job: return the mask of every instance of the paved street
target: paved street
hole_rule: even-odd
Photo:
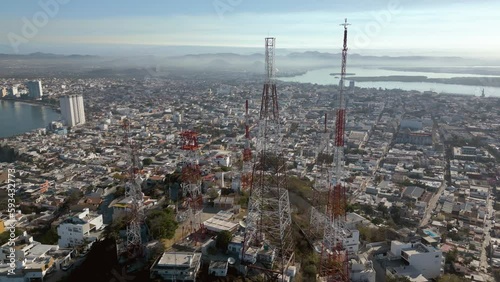
[[[493,205],[493,201],[488,196],[487,203],[487,213],[484,220],[485,224],[484,230],[485,234],[485,236],[482,245],[480,261],[480,267],[482,268],[486,268],[489,266],[487,253],[491,238],[490,235],[490,231],[492,224],[490,218],[493,214],[494,216]]]
[[[423,218],[422,219],[420,225],[420,227],[426,226],[429,222],[431,218],[432,214],[432,213],[435,209],[440,196],[441,196],[443,192],[447,186],[445,181],[444,179],[439,189],[433,196],[428,205]]]

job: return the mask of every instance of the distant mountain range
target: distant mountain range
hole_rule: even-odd
[[[8,54],[0,53],[0,58],[4,58],[9,59],[13,58],[18,59],[46,59],[65,58],[73,58],[77,59],[84,58],[97,58],[97,56],[85,55],[74,54],[70,55],[61,55],[49,53],[35,52],[37,53],[25,54]]]
[[[210,53],[170,56],[139,55],[135,56],[98,56],[73,54],[75,55],[63,55],[38,52],[24,55],[10,54],[0,54],[0,71],[4,65],[5,76],[17,71],[25,73],[27,66],[36,65],[41,69],[50,68],[80,72],[90,71],[94,72],[102,69],[125,70],[152,68],[160,71],[178,68],[206,71],[223,71],[246,72],[261,74],[264,69],[264,53],[257,53],[239,54],[226,52],[222,53]],[[409,68],[450,67],[491,66],[500,65],[498,61],[489,61],[450,56],[433,57],[429,56],[366,56],[358,54],[348,54],[348,66],[384,68]],[[280,75],[287,75],[322,68],[339,67],[341,54],[313,51],[305,51],[303,52],[291,52],[275,56],[276,66],[279,70]]]
[[[218,59],[229,60],[240,59],[251,60],[258,60],[263,59],[264,54],[258,53],[247,55],[243,55],[235,53],[205,53],[201,54],[193,54],[178,56],[169,56],[165,57],[148,55],[150,56],[145,56],[150,59],[161,58],[165,58],[177,60],[187,60],[192,59],[201,60],[214,60]],[[399,61],[403,60],[418,61],[426,60],[453,61],[473,61],[477,62],[477,60],[465,59],[461,57],[451,56],[447,57],[415,56],[366,56],[358,54],[349,54],[349,59],[356,60],[363,59],[373,61],[377,60],[390,61]],[[50,53],[36,52],[35,53],[25,54],[12,54],[0,53],[0,58],[35,58],[39,59],[66,58],[111,58],[106,56],[84,55],[77,54],[67,55],[63,55]],[[279,58],[298,59],[335,59],[340,58],[341,53],[332,53],[313,51],[306,51],[304,52],[295,52],[285,55],[275,56]],[[144,58],[144,56],[136,56],[135,58]]]

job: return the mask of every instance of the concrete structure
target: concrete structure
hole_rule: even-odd
[[[468,146],[464,146],[462,147],[453,147],[453,156],[454,158],[459,160],[478,161],[487,161],[494,160],[494,157],[490,155],[487,151],[474,147]]]
[[[400,123],[400,129],[409,129],[413,131],[417,131],[422,129],[422,122],[421,120],[411,119],[402,119]]]
[[[240,259],[241,259],[241,254],[242,242],[244,241],[244,237],[241,235],[236,235],[232,237],[231,240],[228,245],[228,252],[232,253],[233,254],[237,254]]]
[[[196,281],[196,277],[201,265],[201,253],[179,252],[165,252],[151,268],[150,271],[150,279],[156,279],[160,278],[164,281]]]
[[[26,83],[27,89],[28,87],[29,96],[33,99],[37,100],[41,100],[43,96],[43,93],[41,81],[30,81]]]
[[[113,209],[112,216],[113,220],[116,220],[123,216],[124,216],[129,212],[131,207],[132,207],[132,198],[130,197],[122,197],[124,198],[114,200],[110,203],[109,207]],[[145,208],[150,208],[157,204],[158,201],[155,199],[151,199],[150,195],[145,197],[143,193],[142,198],[143,200],[141,205]]]
[[[85,121],[85,116],[83,98],[81,95],[70,95],[68,96],[64,96],[60,98],[61,113],[66,124],[71,127],[78,125],[84,124],[86,120]]]
[[[1,88],[0,93],[0,97],[4,97],[7,96],[7,92],[6,88]]]
[[[15,243],[15,247],[9,245],[9,241],[0,247],[0,282],[6,281],[7,282],[17,281],[21,282],[30,281],[43,281],[45,276],[55,265],[55,259],[50,253],[58,250],[60,248],[56,245],[45,245],[33,240],[33,237],[24,232],[22,235],[14,239]],[[15,258],[15,266],[14,275],[8,274],[11,269],[10,263],[12,254]],[[14,252],[11,252],[13,248]]]
[[[219,211],[216,215],[210,218],[203,223],[206,229],[210,231],[218,233],[222,231],[226,231],[233,232],[237,229],[238,225],[238,223],[231,222],[232,216],[233,218],[233,213],[231,212],[223,211]]]
[[[175,112],[172,117],[172,121],[175,123],[179,123],[178,124],[182,123],[182,113],[178,112]]]
[[[230,166],[231,164],[231,160],[230,155],[219,154],[221,155],[217,155],[214,160],[214,164],[216,164],[220,166]]]
[[[211,275],[213,275],[219,277],[223,277],[227,276],[228,266],[228,262],[226,261],[211,261],[209,267],[208,273]]]
[[[444,258],[441,250],[434,247],[425,245],[419,242],[415,243],[403,243],[399,241],[391,241],[391,253],[398,258],[399,256],[410,266],[427,279],[432,279],[437,277],[442,274],[444,265]],[[402,270],[396,269],[390,270],[393,274],[397,274],[403,270],[411,269],[406,266],[401,269]]]
[[[97,238],[91,234],[91,231],[95,231],[101,229],[103,226],[103,218],[101,214],[91,214],[88,208],[87,208],[83,210],[83,212],[79,213],[74,216],[68,218],[61,223],[57,228],[59,238],[58,245],[62,248],[67,248],[76,247],[81,245],[85,243],[86,240],[88,244],[94,242]]]
[[[350,82],[349,80],[349,89],[348,87],[349,91],[353,91],[355,87],[355,81],[351,80]]]
[[[12,86],[9,90],[9,96],[14,97],[18,97],[19,95],[18,88],[16,86]]]
[[[420,131],[411,131],[411,130],[407,128],[405,129],[401,129],[396,138],[396,143],[407,143],[415,145],[432,145],[433,141],[432,140],[432,135],[430,132]]]
[[[350,277],[352,282],[375,282],[376,280],[376,273],[373,267],[372,261],[366,259],[366,258],[363,257],[358,260],[352,259],[350,261],[351,269],[351,273]]]
[[[352,230],[346,229],[341,230],[346,233],[343,237],[343,243],[344,249],[348,252],[349,256],[355,255],[358,253],[359,249],[359,231],[356,229],[350,229]]]

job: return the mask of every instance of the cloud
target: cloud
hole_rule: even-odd
[[[270,9],[257,12],[262,4],[243,0],[241,5],[226,13],[222,19],[213,11],[195,15],[174,14],[167,17],[153,16],[115,16],[111,18],[84,19],[80,18],[73,19],[56,17],[49,22],[30,43],[73,44],[134,44],[157,45],[191,45],[257,47],[262,46],[263,38],[269,35],[277,37],[277,48],[301,48],[337,50],[341,44],[342,28],[338,25],[346,16],[352,24],[350,28],[351,49],[426,49],[439,48],[460,49],[473,48],[500,49],[500,39],[494,36],[498,20],[495,7],[500,6],[489,1],[479,2],[474,6],[468,2],[447,0],[435,5],[428,1],[427,6],[404,0],[400,1],[400,13],[390,15],[390,20],[385,20],[384,15],[388,10],[390,1],[361,1],[366,4],[360,12],[352,8],[360,5],[340,5],[338,10],[326,9],[318,12],[314,7],[332,7],[331,2],[319,3],[327,0],[313,0],[311,7],[298,11],[287,6],[282,1],[283,9]],[[0,19],[0,34],[19,31],[22,23],[19,19],[4,17]],[[364,34],[370,38],[367,46],[354,46],[354,39]],[[482,47],[478,42],[486,43]]]

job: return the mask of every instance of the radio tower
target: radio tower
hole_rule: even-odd
[[[323,237],[324,229],[326,222],[326,206],[327,202],[326,200],[329,193],[330,185],[329,183],[331,178],[329,174],[331,171],[332,160],[327,157],[331,155],[331,147],[329,146],[330,140],[330,133],[327,128],[327,115],[325,112],[324,121],[324,132],[318,149],[316,153],[316,164],[317,174],[313,189],[311,214],[310,215],[310,232],[315,240]]]
[[[182,169],[182,185],[181,183],[182,195],[185,200],[186,208],[185,219],[189,220],[190,228],[189,233],[196,233],[203,228],[201,218],[201,214],[203,207],[203,202],[201,190],[201,173],[198,161],[198,152],[199,146],[197,137],[198,132],[188,130],[181,133],[181,149],[185,151],[184,167]]]
[[[246,100],[245,107],[245,146],[243,152],[243,162],[241,178],[241,183],[242,191],[246,191],[250,188],[252,180],[252,152],[250,146],[249,120],[248,107],[248,100]]]
[[[344,87],[346,72],[347,46],[347,18],[342,25],[344,30],[341,70],[341,77],[337,99],[336,119],[335,123],[334,146],[333,172],[332,174],[326,209],[326,222],[324,230],[319,266],[319,276],[325,281],[349,281],[349,275],[348,254],[343,245],[345,234],[344,229],[344,225],[346,217],[346,207],[347,203],[346,190],[343,180],[344,176],[344,147],[346,116],[346,101]]]
[[[264,272],[267,276],[267,281],[271,281],[284,278],[285,272],[294,259],[290,208],[288,192],[285,187],[286,181],[286,161],[281,146],[282,142],[281,127],[278,105],[278,100],[275,77],[275,38],[265,38],[266,78],[263,88],[258,128],[258,135],[256,145],[257,156],[254,164],[244,241],[242,251],[243,260],[252,263],[251,267]],[[270,259],[266,261],[260,261],[264,267],[257,267],[251,259],[247,259],[249,255],[256,252],[267,254]]]
[[[130,121],[126,118],[123,122],[124,138],[123,142],[127,149],[128,153],[131,157],[131,164],[128,170],[128,180],[125,186],[125,197],[130,199],[129,220],[126,231],[127,238],[126,251],[127,258],[131,259],[139,257],[143,255],[143,249],[141,233],[141,225],[143,224],[145,217],[143,206],[143,197],[141,187],[142,180],[139,175],[141,168],[136,149],[137,149],[136,144],[133,143],[130,136]]]

